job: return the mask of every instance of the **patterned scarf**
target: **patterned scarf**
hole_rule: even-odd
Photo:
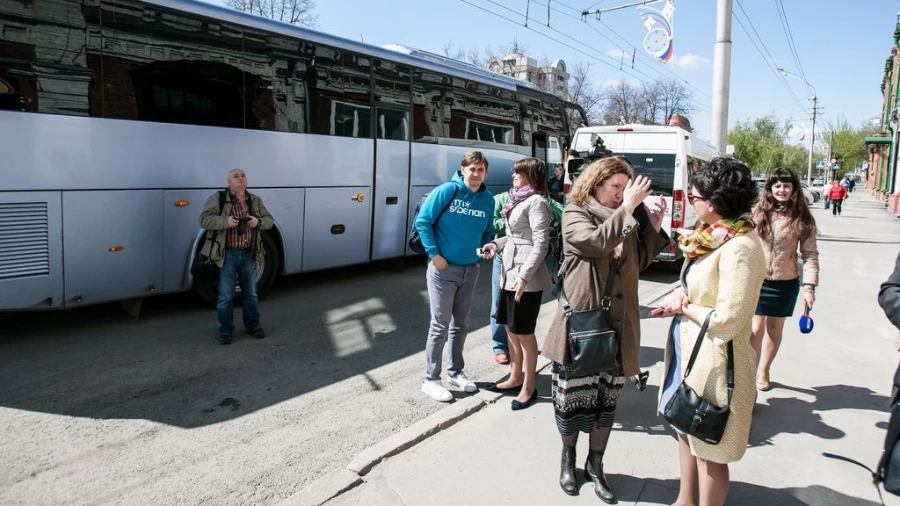
[[[723,219],[713,224],[702,224],[694,231],[678,229],[680,235],[678,239],[680,246],[686,257],[693,259],[699,258],[712,251],[734,238],[745,234],[757,227],[750,217],[746,216],[736,219]]]
[[[535,190],[529,185],[517,189],[512,187],[509,191],[510,199],[500,212],[501,218],[506,219],[510,211],[519,203],[525,200],[534,194]]]

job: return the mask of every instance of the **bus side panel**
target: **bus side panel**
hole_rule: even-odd
[[[163,292],[163,230],[163,190],[133,190],[129,191],[84,191],[63,193],[63,216],[65,259],[65,286],[66,308],[145,296]]]
[[[250,188],[250,192],[260,197],[269,212],[273,217],[283,240],[284,250],[282,260],[284,274],[300,273],[303,268],[304,227],[304,211],[307,192],[316,192],[321,190],[317,188],[306,189],[302,188],[272,189],[265,189],[255,190]]]
[[[193,255],[190,250],[196,235],[200,231],[199,216],[206,200],[216,189],[207,190],[172,190],[164,191],[163,201],[164,225],[165,229],[164,242],[164,276],[162,289],[165,293],[186,290],[191,287],[183,285],[188,279],[185,275]],[[179,207],[176,202],[188,203]]]
[[[369,257],[370,208],[371,191],[366,187],[348,187],[344,188],[308,188],[305,200],[303,252],[303,272],[341,266],[365,263]]]
[[[373,220],[372,261],[403,256],[406,249],[406,234],[408,223],[407,219],[409,180],[410,146],[408,141],[378,139],[376,153],[376,182],[373,206]]]
[[[63,304],[62,222],[61,196],[59,192],[28,192],[8,193],[0,192],[0,308],[7,310],[53,308],[60,308]]]

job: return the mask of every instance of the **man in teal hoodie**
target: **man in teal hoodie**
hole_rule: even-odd
[[[464,365],[463,350],[468,329],[468,320],[481,260],[476,251],[493,238],[492,220],[494,203],[492,195],[483,184],[489,165],[481,152],[471,151],[463,157],[460,169],[450,182],[442,184],[428,195],[415,221],[415,225],[429,260],[426,277],[430,301],[431,318],[426,347],[426,375],[421,390],[434,399],[443,402],[452,401],[452,395],[441,383],[442,358],[444,346],[449,337],[448,382],[466,392],[476,392],[477,386],[463,374]]]

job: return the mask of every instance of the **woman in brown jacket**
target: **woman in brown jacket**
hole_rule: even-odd
[[[639,375],[640,323],[638,292],[639,272],[650,265],[659,251],[670,243],[666,234],[660,231],[666,203],[662,198],[652,212],[642,202],[651,192],[651,181],[639,175],[635,180],[633,168],[626,158],[614,157],[596,161],[585,168],[575,181],[570,204],[564,210],[562,221],[564,264],[564,291],[574,311],[600,308],[613,258],[619,262],[610,304],[611,323],[619,339],[619,370],[582,377],[572,377],[567,342],[565,312],[560,304],[544,343],[542,354],[552,361],[552,392],[557,426],[563,441],[560,477],[560,485],[567,494],[576,495],[578,490],[575,474],[575,449],[579,431],[590,433],[590,449],[585,465],[585,474],[593,480],[596,495],[609,504],[617,499],[603,473],[602,460],[612,426],[619,394],[627,376]]]
[[[797,301],[800,284],[797,261],[798,246],[803,265],[803,298],[805,306],[811,310],[815,302],[815,290],[818,283],[818,253],[816,239],[816,224],[802,193],[799,179],[792,170],[785,168],[776,168],[768,176],[762,196],[754,211],[754,219],[766,256],[766,275],[753,323],[752,346],[756,354],[758,366],[756,380],[757,388],[763,391],[770,390],[770,369],[781,343],[786,318],[792,316]]]

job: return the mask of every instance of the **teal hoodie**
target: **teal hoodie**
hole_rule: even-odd
[[[477,249],[486,244],[493,238],[492,220],[494,203],[493,196],[483,184],[476,193],[471,192],[464,184],[461,172],[457,171],[451,181],[441,185],[429,193],[415,221],[415,225],[429,259],[441,254],[450,265],[469,266],[478,263],[481,259],[476,253]],[[433,222],[445,207],[448,207],[437,224]],[[456,196],[451,203],[454,192],[456,188]]]

